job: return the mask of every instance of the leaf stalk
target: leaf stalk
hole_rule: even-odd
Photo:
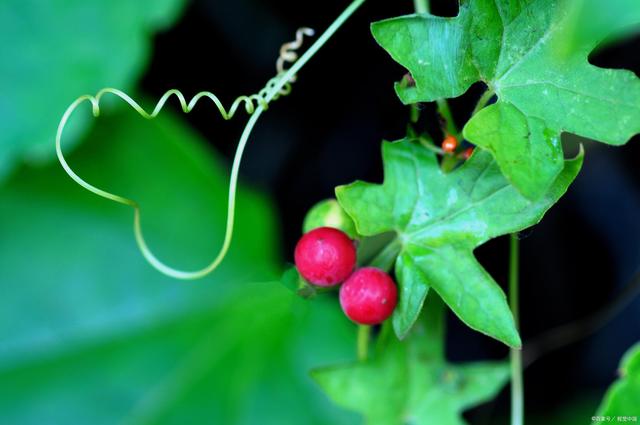
[[[511,425],[524,425],[524,392],[522,362],[522,351],[518,348],[510,348],[511,377]],[[517,233],[510,234],[509,286],[509,300],[516,327],[519,328],[519,307],[518,303],[519,295],[519,241]]]
[[[429,1],[427,0],[414,0],[414,6],[415,12],[419,14],[422,13],[429,13]]]
[[[357,357],[359,361],[366,361],[368,358],[369,345],[371,330],[371,326],[365,325],[358,325],[357,342]]]
[[[477,114],[480,110],[484,108],[490,100],[495,94],[495,92],[491,90],[486,90],[480,98],[471,114],[471,118],[472,117]]]

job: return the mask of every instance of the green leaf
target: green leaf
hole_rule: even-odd
[[[335,288],[326,288],[313,285],[308,282],[300,275],[295,266],[291,266],[286,269],[283,274],[280,281],[283,286],[300,297],[307,299],[315,298],[317,295],[331,291]]]
[[[393,321],[397,335],[402,337],[417,317],[426,291],[430,286],[440,295],[461,320],[472,328],[514,347],[520,346],[520,339],[504,295],[501,289],[474,257],[472,250],[492,238],[521,230],[540,221],[543,215],[564,193],[577,174],[582,164],[582,154],[576,159],[566,161],[564,168],[546,194],[534,202],[520,194],[502,175],[491,155],[487,151],[478,150],[460,167],[447,175],[441,171],[435,154],[415,142],[405,141],[383,144],[384,183],[380,185],[359,182],[336,188],[338,200],[355,222],[359,233],[368,236],[389,231],[395,231],[402,246],[396,269],[400,291],[400,306],[394,313]]]
[[[574,48],[590,43],[595,39],[604,41],[596,48],[598,49],[611,43],[632,35],[640,29],[638,17],[638,3],[634,0],[618,0],[607,2],[603,2],[596,0],[575,0],[575,12],[572,17],[573,33],[566,41],[566,48],[569,52]],[[616,30],[612,34],[612,22]]]
[[[57,124],[68,105],[82,94],[93,94],[105,87],[116,87],[126,91],[131,89],[145,68],[149,55],[153,33],[169,26],[174,20],[185,2],[181,0],[159,0],[152,2],[121,0],[100,1],[68,0],[36,1],[6,0],[0,3],[0,49],[4,58],[0,63],[0,129],[0,178],[11,171],[17,162],[51,160],[54,156],[54,140]],[[91,115],[71,126],[65,137],[68,147],[78,140],[88,127]]]
[[[375,38],[395,60],[411,71],[416,85],[396,84],[396,91],[404,103],[413,103],[460,96],[475,82],[483,80],[498,97],[497,104],[474,116],[463,130],[466,139],[493,152],[500,167],[509,180],[526,196],[533,200],[544,195],[562,169],[562,151],[559,141],[561,132],[565,131],[614,145],[621,145],[640,130],[640,80],[630,71],[597,68],[588,62],[588,56],[605,36],[629,32],[629,26],[640,24],[640,2],[625,0],[614,0],[605,6],[614,10],[625,10],[624,14],[604,13],[597,19],[585,19],[593,16],[582,10],[603,9],[597,0],[585,0],[578,2],[550,0],[470,0],[461,2],[458,17],[445,18],[424,14],[401,17],[374,23],[371,28]]]
[[[421,271],[414,261],[412,256],[406,253],[403,253],[397,257],[395,268],[397,280],[400,282],[399,289],[399,299],[396,308],[392,317],[393,325],[399,338],[403,339],[410,330],[414,323],[417,319],[429,290],[428,280]]]
[[[517,185],[519,190],[526,196],[533,199],[540,197],[548,188],[547,182],[552,182],[563,168],[564,164],[564,156],[559,134],[547,128],[542,120],[534,117],[528,117],[511,104],[504,102],[499,102],[480,111],[464,128],[464,135],[471,140],[482,140],[481,146],[490,151],[496,159],[506,177]]]
[[[629,349],[622,359],[619,370],[620,379],[615,382],[608,390],[597,413],[598,416],[608,416],[612,417],[623,416],[640,416],[640,342]]]
[[[509,367],[507,362],[483,362],[463,364],[450,364],[444,359],[441,345],[442,333],[436,331],[429,321],[437,318],[431,315],[417,323],[403,343],[392,337],[385,341],[373,359],[341,366],[318,369],[312,372],[313,377],[333,401],[344,408],[361,413],[367,425],[403,425],[409,423],[417,425],[462,425],[466,423],[461,416],[463,411],[494,398],[509,379]],[[436,306],[432,303],[425,308],[430,311]],[[432,300],[438,296],[428,296]]]
[[[353,328],[333,300],[316,300],[312,305],[288,293],[277,281],[280,261],[272,247],[277,245],[277,224],[270,201],[243,186],[239,189],[234,239],[228,256],[214,274],[196,282],[179,281],[163,276],[145,262],[134,241],[130,208],[108,202],[89,193],[72,182],[57,163],[44,167],[23,167],[0,187],[0,396],[0,422],[10,424],[198,424],[203,423],[277,425],[302,422],[318,425],[349,424],[351,419],[326,402],[304,373],[316,363],[347,358],[353,351]],[[149,122],[133,112],[113,114],[106,109],[85,143],[68,158],[72,166],[91,181],[141,201],[143,228],[153,249],[168,263],[189,268],[204,265],[218,250],[224,235],[228,178],[227,167],[214,158],[206,143],[168,112]]]
[[[293,293],[297,293],[300,288],[301,277],[297,270],[295,266],[292,266],[285,269],[282,276],[280,281],[283,285],[285,287]]]

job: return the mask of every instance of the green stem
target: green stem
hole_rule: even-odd
[[[249,119],[241,135],[236,151],[232,165],[229,193],[228,208],[228,217],[223,247],[214,262],[205,269],[190,273],[184,273],[168,268],[158,261],[149,252],[148,259],[156,268],[171,276],[186,279],[193,279],[203,277],[215,269],[225,256],[230,246],[233,232],[236,188],[240,166],[243,154],[252,131],[259,118],[265,110],[265,106],[261,102]],[[274,84],[267,92],[264,99],[266,105],[280,94],[281,90],[320,49],[366,0],[354,0],[309,48]],[[143,248],[143,252],[148,251],[140,232],[136,234],[139,245]],[[139,219],[139,213],[135,217]]]
[[[445,154],[443,150],[434,144],[432,140],[423,136],[421,136],[416,139],[422,146],[431,151],[439,155],[443,155]]]
[[[446,132],[451,135],[459,139],[459,133],[457,129],[448,103],[446,99],[436,99],[438,113],[442,116],[446,123]]]
[[[373,259],[370,263],[370,266],[378,268],[386,272],[390,270],[393,265],[395,260],[399,253],[401,248],[401,244],[399,239],[395,238],[380,251]]]
[[[454,170],[458,165],[461,161],[461,159],[456,155],[445,153],[441,163],[441,168],[444,173],[448,173]]]
[[[517,233],[512,233],[510,236],[510,257],[509,280],[510,306],[517,326],[519,326],[519,307],[518,303],[519,289],[519,241]]]
[[[477,103],[474,109],[471,114],[472,117],[477,113],[483,108],[485,107],[488,102],[495,94],[496,93],[491,90],[486,90],[481,97]]]
[[[418,122],[420,117],[420,113],[419,104],[412,104],[410,107],[410,119],[411,123],[415,124]]]
[[[414,8],[416,13],[429,13],[429,1],[427,0],[414,0]]]
[[[366,361],[368,357],[368,353],[369,343],[370,338],[371,326],[365,325],[358,325],[357,344],[357,356],[359,361]]]
[[[511,370],[511,425],[524,425],[524,396],[522,362],[522,353],[521,349],[515,348],[510,348]],[[510,236],[509,298],[510,298],[510,305],[516,326],[519,327],[519,308],[518,304],[519,294],[519,284],[518,280],[519,272],[519,242],[517,234],[513,232]]]
[[[316,41],[282,76],[278,82],[272,87],[265,97],[267,103],[271,101],[280,91],[317,52],[349,18],[366,0],[354,0],[338,17]]]

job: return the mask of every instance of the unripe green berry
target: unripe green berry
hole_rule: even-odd
[[[358,238],[355,224],[349,215],[346,213],[335,199],[328,199],[319,202],[308,211],[303,223],[303,234],[320,227],[331,227],[342,231],[347,234],[350,238],[354,239]]]

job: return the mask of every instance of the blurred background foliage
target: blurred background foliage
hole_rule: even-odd
[[[108,86],[124,89],[150,106],[166,90],[179,87],[188,95],[210,89],[226,100],[257,91],[275,72],[274,63],[280,44],[291,39],[297,26],[325,27],[347,3],[335,0],[304,6],[291,0],[257,1],[179,0],[6,0],[0,3],[0,334],[0,424],[212,423],[217,424],[358,424],[358,417],[333,406],[307,376],[308,369],[354,359],[354,331],[331,296],[302,301],[275,282],[300,233],[304,213],[316,202],[333,194],[333,187],[358,178],[374,182],[382,177],[378,142],[403,135],[408,113],[393,94],[392,83],[404,74],[374,43],[367,28],[371,21],[411,12],[413,2],[370,2],[304,70],[290,97],[275,102],[258,126],[244,162],[233,249],[220,270],[200,282],[182,282],[163,277],[146,264],[134,244],[130,209],[97,198],[73,184],[54,159],[54,136],[58,120],[71,100]],[[102,117],[94,122],[87,104],[75,115],[65,142],[71,164],[92,183],[141,201],[143,228],[150,243],[161,258],[184,269],[202,266],[217,251],[223,235],[229,160],[245,119],[224,123],[207,104],[185,117],[174,104],[155,121],[145,121],[116,102],[107,102]],[[633,141],[625,148],[613,149],[588,144],[585,168],[568,195],[523,242],[523,334],[525,341],[554,326],[588,316],[615,297],[640,265],[640,177],[638,144]],[[525,375],[530,423],[569,425],[588,423],[608,385],[615,380],[620,355],[640,337],[640,304],[636,301],[597,335],[537,361]],[[455,361],[504,358],[505,348],[449,319],[448,356]],[[626,39],[590,58],[599,65],[640,70],[639,38]],[[477,255],[499,282],[506,281],[507,244],[499,239],[482,248]],[[497,401],[467,414],[473,424],[505,423],[509,396],[504,391]],[[453,102],[456,118],[463,122],[482,87],[473,86],[468,94]],[[455,1],[433,2],[436,14],[455,15]],[[424,124],[438,129],[434,118]],[[428,105],[423,116],[435,116]]]
[[[304,372],[319,361],[349,357],[352,333],[345,319],[327,304],[317,304],[312,310],[274,281],[249,285],[245,283],[276,277],[279,262],[273,250],[277,229],[269,201],[248,189],[240,192],[238,218],[243,225],[238,227],[231,254],[216,274],[199,282],[183,282],[164,277],[143,262],[131,236],[131,212],[96,199],[71,183],[56,163],[43,167],[22,169],[6,182],[0,194],[4,205],[0,212],[2,295],[0,319],[0,417],[3,423],[92,423],[200,423],[205,417],[219,423],[285,423],[307,413],[318,419],[314,423],[335,423],[336,412],[314,391]],[[70,157],[71,164],[96,183],[136,197],[145,211],[144,225],[160,255],[190,268],[203,263],[221,242],[225,216],[226,174],[211,152],[184,124],[170,114],[150,123],[132,114],[121,113],[99,120],[80,149]],[[287,400],[294,403],[294,408],[278,409]]]
[[[184,5],[182,0],[109,1],[55,0],[51,1],[31,0],[26,1],[8,0],[0,3],[0,27],[2,31],[0,47],[3,57],[0,69],[0,114],[3,118],[2,135],[2,149],[0,153],[0,176],[11,171],[16,163],[22,160],[41,161],[52,156],[51,137],[64,110],[80,94],[93,93],[104,87],[115,86],[126,91],[132,89],[148,63],[151,52],[152,35],[160,29],[166,28],[174,22]],[[68,142],[73,143],[88,126],[90,116],[86,116],[75,128],[75,134],[70,135]]]
[[[282,262],[277,252],[279,227],[270,200],[245,186],[239,192],[236,234],[229,257],[215,274],[199,282],[181,282],[164,277],[144,263],[132,238],[132,211],[94,197],[72,183],[53,158],[53,137],[59,118],[73,98],[108,85],[137,92],[139,78],[149,61],[154,32],[177,20],[184,5],[176,0],[150,2],[12,1],[0,5],[0,44],[2,51],[0,112],[2,116],[0,162],[3,177],[0,198],[0,424],[224,423],[229,424],[290,424],[305,416],[314,424],[344,423],[350,416],[335,409],[315,389],[305,372],[319,362],[351,358],[353,329],[330,303],[316,302],[313,309],[276,283]],[[228,179],[226,165],[182,119],[170,111],[149,122],[111,101],[102,118],[93,123],[88,103],[70,122],[75,132],[65,139],[65,147],[83,142],[68,159],[75,169],[93,183],[141,201],[144,228],[159,256],[184,268],[196,268],[209,261],[223,240]]]

